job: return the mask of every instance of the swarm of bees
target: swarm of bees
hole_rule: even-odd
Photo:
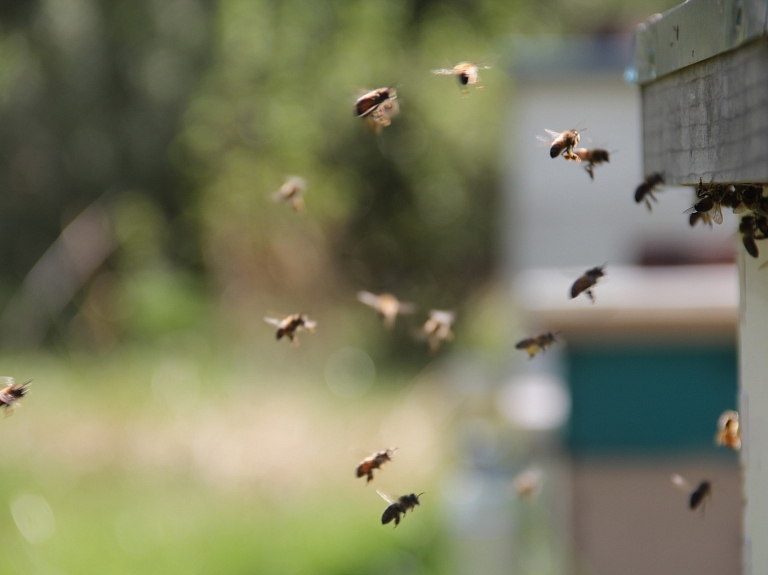
[[[373,480],[373,472],[375,469],[379,469],[386,463],[392,460],[393,452],[398,448],[391,448],[385,450],[379,451],[364,459],[358,466],[356,470],[356,476],[359,478],[367,475],[366,485]]]
[[[355,115],[363,118],[370,129],[379,134],[385,127],[391,125],[391,120],[399,111],[399,105],[397,101],[397,94],[394,87],[385,87],[369,91],[358,98],[355,103]]]
[[[298,340],[296,336],[297,332],[304,330],[313,333],[316,327],[316,322],[310,320],[306,314],[300,313],[287,316],[283,320],[267,317],[263,319],[268,323],[278,328],[276,332],[276,339],[279,340],[284,336],[288,338],[292,345],[298,346]]]
[[[480,81],[479,70],[489,69],[491,67],[468,62],[460,62],[452,68],[431,70],[434,75],[451,75],[456,77],[459,83],[462,94],[466,96],[470,94],[469,86],[473,86],[477,89],[482,89],[483,87]]]
[[[731,410],[727,410],[721,414],[718,420],[718,429],[715,440],[716,444],[720,446],[725,446],[729,447],[735,451],[741,450],[741,433],[738,412]]]
[[[381,520],[382,524],[386,525],[394,520],[396,528],[401,520],[401,515],[404,517],[407,511],[413,509],[420,504],[419,498],[423,493],[417,495],[412,493],[408,495],[403,495],[395,499],[389,496],[381,491],[377,490],[377,493],[389,503],[382,516]]]
[[[571,299],[575,298],[583,292],[587,295],[591,302],[595,304],[595,299],[593,291],[592,291],[598,280],[605,275],[604,268],[606,266],[598,266],[588,270],[573,283],[570,292],[570,297]]]
[[[28,394],[28,387],[32,380],[32,378],[20,384],[16,384],[15,379],[12,377],[3,376],[0,379],[5,385],[0,391],[0,403],[5,409],[5,416],[11,415],[19,405],[19,400],[23,397]]]
[[[541,351],[545,351],[546,349],[557,341],[557,333],[548,332],[539,335],[523,339],[516,344],[514,348],[526,351],[531,359]]]
[[[302,177],[292,176],[283,184],[279,191],[275,192],[272,197],[274,201],[279,202],[286,203],[290,205],[294,211],[299,212],[304,209],[303,195],[306,189],[306,182]]]

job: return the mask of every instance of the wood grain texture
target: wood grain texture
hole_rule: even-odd
[[[768,39],[765,38],[678,71],[642,88],[644,174],[662,171],[668,184],[695,185],[699,180],[729,183],[768,183]]]

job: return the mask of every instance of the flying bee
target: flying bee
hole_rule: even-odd
[[[292,314],[281,320],[274,318],[265,317],[264,320],[268,323],[277,327],[276,338],[279,341],[284,335],[289,339],[294,346],[298,346],[298,340],[295,334],[304,329],[313,334],[317,324],[315,321],[311,321],[306,314]]]
[[[394,327],[398,314],[409,314],[416,311],[416,307],[413,303],[401,302],[394,295],[387,293],[376,295],[366,291],[360,291],[357,295],[358,300],[367,305],[373,308],[384,322],[385,327],[390,330]]]
[[[303,195],[306,189],[306,182],[303,178],[292,176],[283,184],[279,191],[275,192],[272,197],[274,201],[287,203],[297,212],[302,211],[304,207]]]
[[[19,405],[18,400],[28,394],[28,386],[32,380],[31,378],[23,383],[17,385],[13,377],[2,376],[0,379],[5,385],[0,391],[0,405],[5,408],[5,416],[11,415]]]
[[[529,355],[529,359],[532,359],[538,352],[543,351],[557,341],[557,333],[548,332],[546,333],[524,339],[518,342],[515,346],[516,349],[525,350]]]
[[[517,475],[513,481],[513,487],[518,496],[528,501],[535,500],[541,492],[543,484],[543,474],[541,470],[534,468],[529,468]]]
[[[580,133],[575,129],[573,129],[558,133],[545,128],[545,130],[549,136],[549,139],[540,137],[541,140],[550,143],[550,157],[555,158],[561,155],[567,160],[573,160],[577,162],[581,162],[581,158],[573,152],[573,147],[580,142]]]
[[[650,212],[652,210],[652,206],[649,200],[652,199],[655,203],[657,200],[653,194],[655,187],[664,183],[664,176],[660,173],[656,172],[646,177],[644,181],[636,188],[634,197],[637,204],[644,201]]]
[[[366,458],[359,464],[356,470],[356,476],[359,477],[367,476],[367,480],[366,484],[370,483],[373,479],[373,469],[380,469],[384,463],[391,461],[394,451],[398,448],[392,448],[377,452]]]
[[[716,444],[720,446],[724,445],[729,447],[735,451],[739,451],[741,447],[741,435],[739,417],[738,412],[731,410],[727,410],[721,414],[718,420],[718,431],[715,438]]]
[[[598,266],[588,270],[573,283],[570,294],[571,299],[576,297],[584,291],[593,304],[595,302],[594,294],[592,289],[596,284],[599,279],[606,274],[603,270],[605,266]]]
[[[483,87],[480,81],[479,70],[489,69],[491,66],[484,66],[469,62],[461,62],[449,69],[440,69],[432,70],[432,73],[438,75],[452,75],[456,77],[460,85],[460,88],[463,95],[469,95],[470,92],[467,86],[473,86],[477,89],[482,89]]]
[[[453,341],[454,335],[451,329],[452,325],[455,320],[455,316],[453,312],[440,310],[430,310],[430,316],[422,327],[422,335],[425,336],[429,344],[430,352],[434,354],[438,352],[443,341]]]
[[[396,91],[394,87],[386,87],[370,91],[364,94],[357,99],[355,103],[355,115],[359,117],[364,117],[369,128],[379,134],[384,127],[391,125],[391,118],[395,116],[399,111],[399,106],[396,100],[397,96]]]
[[[417,495],[413,494],[401,496],[395,500],[377,489],[377,492],[383,499],[389,503],[382,516],[382,524],[387,524],[394,520],[396,528],[399,524],[401,519],[401,515],[405,515],[407,511],[415,508],[415,506],[420,505],[419,497],[424,494],[423,492]]]
[[[705,506],[706,500],[712,497],[712,483],[708,480],[702,480],[695,489],[691,490],[689,495],[689,501],[688,505],[691,510],[695,510],[701,506],[703,513]],[[671,479],[674,485],[682,489],[687,490],[691,489],[691,484],[681,476],[678,474],[674,474]]]
[[[592,180],[594,180],[594,166],[598,165],[604,162],[609,163],[609,153],[607,150],[596,148],[594,149],[578,148],[573,150],[573,154],[583,162],[587,162],[587,165],[583,167],[587,172]]]

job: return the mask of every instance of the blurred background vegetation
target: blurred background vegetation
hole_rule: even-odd
[[[426,437],[390,474],[417,491],[432,489],[445,455],[447,412],[423,391],[428,355],[408,334],[419,321],[401,322],[394,338],[353,298],[357,290],[390,291],[421,306],[459,310],[457,349],[472,349],[499,359],[512,318],[494,281],[502,145],[513,88],[506,71],[514,34],[575,34],[621,32],[675,2],[627,0],[453,0],[8,0],[0,5],[0,320],[4,374],[36,379],[26,408],[4,423],[7,447],[0,491],[9,505],[0,515],[3,532],[3,573],[433,573],[451,570],[440,556],[445,534],[436,504],[423,506],[394,533],[377,524],[382,501],[352,481],[352,466],[369,451],[419,434],[418,421],[426,421]],[[376,364],[375,386],[355,401],[333,394],[321,383],[328,356],[350,343],[368,352]],[[402,114],[379,136],[366,131],[351,109],[361,89],[397,85]],[[305,311],[320,321],[318,334],[305,336],[298,350],[277,344],[262,317]],[[463,60],[487,62],[483,90],[463,98],[453,80],[428,73]],[[308,179],[305,214],[273,203],[270,195],[292,173]],[[250,461],[251,453],[273,453],[272,459]]]

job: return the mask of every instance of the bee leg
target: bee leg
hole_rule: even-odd
[[[373,475],[372,470],[368,470],[370,471],[367,474],[367,484],[371,482],[373,479]]]
[[[651,211],[652,213],[652,205],[648,198],[646,198],[645,201],[645,203],[650,213]]]
[[[594,179],[593,164],[590,163],[588,166],[585,166],[585,169],[589,175],[592,181]]]
[[[591,289],[587,289],[585,293],[593,304],[595,303],[595,298],[593,293]]]

